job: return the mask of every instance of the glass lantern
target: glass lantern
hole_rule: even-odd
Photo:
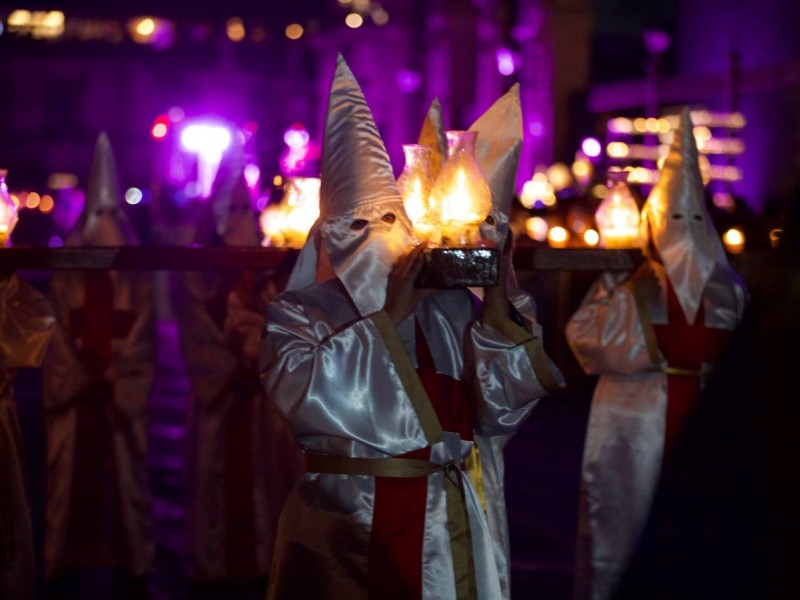
[[[430,168],[432,149],[428,146],[416,144],[405,144],[403,148],[405,160],[405,166],[397,182],[406,212],[412,224],[416,243],[426,241],[434,245],[438,245],[440,241],[439,229],[430,206],[430,196],[433,184]]]
[[[478,163],[475,154],[475,144],[478,133],[473,131],[447,131],[448,157],[434,186],[431,195],[431,205],[441,224],[442,246],[449,247],[474,247],[480,245],[479,227],[491,210],[491,191]]]
[[[612,249],[641,248],[640,219],[640,212],[637,204],[627,184],[627,172],[620,169],[610,169],[608,173],[608,193],[597,209],[595,216],[601,239],[600,245],[605,248]]]
[[[499,249],[483,242],[480,235],[480,227],[490,212],[492,205],[491,191],[475,156],[475,144],[478,133],[473,131],[447,131],[448,158],[434,184],[430,197],[430,207],[433,218],[440,228],[440,246],[426,250],[423,271],[414,283],[418,287],[444,288],[489,287],[497,285],[499,274]]]

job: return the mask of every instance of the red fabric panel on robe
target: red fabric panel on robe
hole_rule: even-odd
[[[108,271],[88,272],[85,282],[84,307],[72,311],[70,327],[73,337],[81,339],[80,353],[94,380],[76,399],[75,440],[71,490],[70,520],[68,526],[66,563],[76,567],[110,566],[118,563],[121,543],[119,495],[115,467],[110,406],[113,387],[101,377],[112,359],[112,340],[127,335],[132,323],[131,313],[127,311],[115,311],[113,283]]]
[[[719,360],[729,335],[729,331],[704,326],[705,318],[704,303],[701,302],[693,324],[689,324],[681,307],[672,285],[668,281],[668,325],[654,325],[659,348],[666,359],[668,366],[695,371],[699,371],[704,362],[713,364]],[[693,375],[671,375],[667,376],[668,403],[667,408],[664,452],[667,452],[682,430],[685,423],[693,411],[700,392],[700,377]]]
[[[428,478],[398,478],[376,477],[372,527],[370,545],[368,590],[370,600],[420,600],[422,596],[422,554],[427,496]],[[472,418],[465,384],[446,375],[436,373],[432,355],[420,327],[416,324],[416,349],[418,364],[417,372],[445,431],[457,432],[463,439],[472,440]],[[429,460],[431,450],[427,447],[400,456]]]

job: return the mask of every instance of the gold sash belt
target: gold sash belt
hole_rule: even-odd
[[[475,600],[477,596],[471,538],[462,469],[461,463],[455,461],[439,464],[427,460],[396,457],[379,458],[375,459],[327,455],[305,454],[306,472],[316,473],[406,478],[425,477],[438,472],[445,473],[445,488],[448,525],[454,569],[455,582],[458,600]]]
[[[670,375],[697,377],[704,379],[708,377],[711,373],[713,369],[707,368],[697,370],[693,369],[687,369],[678,367],[666,366],[661,369],[665,374]]]

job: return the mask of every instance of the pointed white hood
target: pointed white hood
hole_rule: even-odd
[[[474,122],[469,131],[477,131],[476,152],[477,159],[490,187],[492,195],[492,208],[488,220],[481,225],[481,235],[502,249],[509,234],[509,223],[511,207],[515,193],[516,177],[522,143],[522,114],[518,84],[515,84]],[[513,268],[509,268],[506,285],[508,297],[517,310],[524,315],[535,315],[536,310],[533,298],[519,289]]]
[[[642,227],[647,229],[686,317],[689,323],[693,323],[707,282],[717,264],[728,264],[721,241],[713,225],[706,207],[704,189],[698,161],[698,154],[689,109],[684,108],[681,118],[681,128],[675,134],[675,138],[662,168],[659,180],[651,192],[642,210]]]
[[[83,211],[66,241],[67,245],[112,246],[120,246],[139,243],[123,210],[123,204],[118,181],[115,161],[109,138],[104,131],[98,136],[88,180],[86,194],[86,200]]]
[[[298,289],[329,277],[328,264],[344,285],[363,316],[381,310],[385,302],[387,276],[395,261],[412,242],[411,227],[395,182],[390,160],[361,89],[343,58],[339,55],[329,98],[323,145],[320,199],[320,217],[313,227],[288,282],[287,289]],[[318,256],[318,252],[323,252],[328,256]]]
[[[492,192],[492,208],[489,219],[481,227],[481,235],[502,248],[509,227],[509,221],[511,206],[514,199],[516,175],[522,143],[522,115],[519,92],[519,84],[515,84],[474,122],[469,130],[478,132],[476,144],[476,157]]]
[[[436,97],[431,104],[425,118],[418,140],[418,144],[429,147],[432,151],[429,165],[431,177],[435,181],[439,174],[443,165],[447,158],[448,151],[448,147],[440,100]]]

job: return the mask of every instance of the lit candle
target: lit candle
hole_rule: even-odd
[[[491,209],[491,192],[475,157],[475,143],[477,132],[451,132],[447,132],[450,155],[435,183],[431,196],[431,208],[441,224],[442,245],[456,247],[477,246],[480,242],[479,226],[487,217]]]
[[[633,248],[640,247],[640,213],[637,205],[625,181],[627,174],[623,171],[610,171],[609,175],[610,187],[605,198],[598,208],[595,214],[602,245],[607,248]]]
[[[727,251],[731,254],[739,254],[744,251],[745,237],[742,231],[737,228],[730,228],[723,235],[723,242]]]
[[[487,216],[488,212],[482,204],[479,195],[474,193],[471,187],[467,184],[468,178],[464,169],[458,169],[453,183],[441,199],[440,210],[442,229],[442,238],[446,241],[446,245],[464,246],[475,245],[479,242],[479,226]]]
[[[588,246],[593,247],[597,246],[600,240],[600,236],[596,230],[592,229],[588,229],[583,233],[583,237],[584,243]]]
[[[554,248],[565,248],[569,246],[570,236],[568,231],[563,227],[557,226],[549,229],[547,236],[548,245]]]

